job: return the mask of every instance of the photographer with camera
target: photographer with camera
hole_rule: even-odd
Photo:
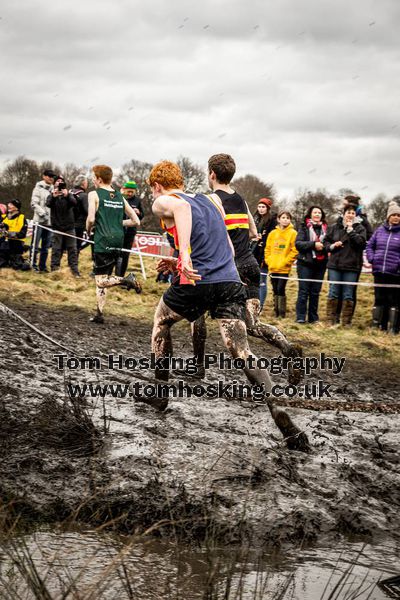
[[[53,230],[53,237],[51,263],[51,272],[59,270],[63,253],[67,249],[68,259],[68,264],[72,272],[75,277],[80,277],[78,266],[78,255],[76,242],[75,235],[75,222],[74,207],[76,207],[77,200],[68,190],[64,179],[60,174],[56,179],[52,193],[48,197],[46,204],[51,210],[51,219]],[[69,235],[62,235],[64,233]]]

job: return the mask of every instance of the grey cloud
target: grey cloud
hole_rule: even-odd
[[[281,0],[277,2],[229,0],[188,4],[182,0],[166,3],[159,0],[140,5],[124,0],[114,4],[109,0],[87,0],[72,11],[66,0],[51,4],[46,0],[3,2],[1,53],[8,58],[3,64],[3,76],[8,83],[2,104],[1,126],[4,138],[2,160],[21,154],[64,162],[87,162],[95,156],[116,166],[133,157],[152,162],[162,157],[175,158],[183,153],[203,165],[210,154],[227,150],[235,156],[241,175],[249,171],[276,183],[281,194],[289,194],[302,185],[323,186],[336,190],[344,184],[366,189],[369,197],[380,190],[389,193],[397,186],[398,154],[400,150],[398,101],[400,83],[397,23],[400,15],[398,0],[380,1]]]

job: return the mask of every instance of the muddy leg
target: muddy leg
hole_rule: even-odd
[[[245,360],[252,354],[248,345],[245,322],[237,319],[222,319],[218,320],[222,337],[226,347],[234,358],[241,358]],[[288,414],[283,410],[275,406],[272,400],[268,397],[267,401],[268,407],[275,423],[284,437],[287,445],[289,449],[297,450],[308,452],[310,448],[307,436],[294,424]],[[267,370],[257,369],[244,369],[246,375],[250,382],[254,384],[264,385],[266,392],[271,392],[272,383]]]
[[[105,275],[96,275],[95,278],[96,286],[103,289],[116,286],[121,284],[123,278],[117,276],[109,275],[103,274]]]
[[[164,302],[162,298],[161,298],[155,313],[152,335],[152,351],[155,355],[156,359],[162,358],[166,359],[162,368],[155,368],[155,374],[156,378],[167,382],[169,377],[168,358],[173,354],[172,340],[170,330],[173,324],[183,319],[184,318],[171,310]]]
[[[106,288],[101,288],[97,286],[96,287],[97,308],[96,315],[96,320],[100,322],[103,320],[103,313],[106,300],[106,295],[107,291]]]
[[[194,355],[198,369],[197,376],[204,376],[205,374],[204,364],[205,346],[207,335],[207,331],[205,317],[203,314],[199,319],[191,323],[191,327],[193,348]]]
[[[279,329],[271,325],[260,322],[259,317],[259,299],[248,299],[246,303],[246,325],[248,334],[252,336],[266,341],[273,346],[277,347],[285,357],[297,358],[302,356],[302,349],[297,345],[290,343]],[[296,385],[301,381],[303,374],[300,369],[294,369],[290,363],[288,370],[288,377],[289,383]]]
[[[97,309],[95,317],[91,318],[92,322],[100,323],[104,322],[103,314],[106,301],[106,291],[108,287],[113,287],[120,284],[122,278],[121,278],[104,274],[95,276],[96,287]]]

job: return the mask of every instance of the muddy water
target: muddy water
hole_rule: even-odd
[[[287,573],[296,572],[294,598],[302,598],[300,581],[323,583],[338,553],[331,548],[341,535],[358,535],[384,549],[400,540],[400,456],[398,438],[400,414],[330,410],[309,411],[297,406],[288,409],[296,424],[307,432],[313,451],[309,454],[288,451],[266,408],[250,402],[202,399],[172,400],[167,411],[161,415],[145,404],[107,396],[104,400],[88,398],[81,404],[92,420],[76,424],[70,406],[66,414],[65,379],[76,383],[130,381],[135,375],[58,371],[55,367],[54,348],[42,338],[0,315],[0,465],[0,499],[14,508],[13,518],[49,524],[69,519],[89,527],[102,527],[107,522],[121,533],[142,532],[160,522],[169,524],[156,529],[165,541],[179,536],[180,543],[201,543],[210,536],[223,548],[246,544],[260,548],[280,548],[289,562],[269,563],[260,572],[266,575],[271,567],[283,583]],[[66,346],[74,346],[81,356],[119,353],[129,356],[149,355],[149,324],[110,318],[108,328],[92,328],[87,322],[87,315],[79,311],[54,311],[32,306],[18,306],[19,313]],[[179,577],[203,590],[207,579],[208,552],[189,553],[180,546],[152,546],[135,546],[130,562],[150,564],[145,583],[164,585],[162,597],[149,587],[147,598],[196,598],[194,589],[187,592],[175,578]],[[379,408],[398,405],[397,390],[393,385],[398,371],[366,361],[350,362],[340,378],[331,377],[335,402],[354,397],[360,404],[372,400]],[[96,552],[102,559],[112,546],[79,533],[68,533],[73,553],[87,557]],[[254,589],[257,558],[234,555],[236,579],[246,563],[244,582]],[[175,334],[177,356],[190,354],[186,327]],[[301,561],[294,556],[295,549],[306,543],[332,549],[301,555]],[[223,572],[232,557],[232,551],[216,553]],[[207,343],[209,352],[220,351],[221,341],[211,333]],[[257,356],[272,356],[273,350],[254,341]],[[44,553],[63,538],[50,536],[41,545]],[[367,564],[376,564],[381,551],[370,550]],[[206,380],[212,381],[223,375],[210,369]],[[395,553],[384,550],[388,566]],[[166,586],[170,580],[168,573],[173,573],[170,597]],[[133,574],[139,585],[141,571]],[[69,556],[65,548],[59,554]]]
[[[400,573],[400,547],[393,545],[372,546],[359,543],[342,542],[335,547],[306,550],[293,549],[285,554],[266,554],[262,557],[253,550],[208,548],[190,549],[181,544],[118,538],[87,531],[57,532],[53,530],[40,532],[15,540],[9,555],[0,555],[1,574],[0,589],[2,598],[15,598],[7,593],[7,586],[11,586],[13,593],[28,600],[33,597],[11,557],[30,555],[39,574],[45,581],[45,586],[53,598],[64,592],[74,581],[72,598],[120,599],[139,598],[143,600],[191,600],[211,598],[217,600],[273,600],[325,600],[332,598],[343,600],[356,597],[360,600],[383,600],[388,597],[376,584],[380,580]]]

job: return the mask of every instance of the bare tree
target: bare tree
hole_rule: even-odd
[[[20,156],[6,166],[0,175],[0,187],[1,201],[6,202],[14,198],[18,198],[22,203],[22,210],[28,217],[31,213],[30,203],[32,191],[35,185],[40,178],[41,170],[36,161],[29,159],[24,156]]]
[[[120,173],[115,182],[120,186],[126,181],[130,180],[134,180],[138,185],[137,193],[141,200],[145,215],[141,223],[141,228],[153,231],[160,231],[160,225],[158,220],[153,214],[151,209],[153,200],[150,187],[147,183],[153,164],[133,159],[126,163],[122,167]]]
[[[273,184],[264,182],[256,176],[249,174],[232,180],[232,186],[246,201],[251,212],[255,213],[259,199],[265,197],[275,200],[276,194]]]
[[[87,177],[90,184],[90,179],[88,176],[89,168],[86,166],[78,166],[73,163],[66,163],[63,168],[61,172],[67,183],[67,186],[71,188],[73,185],[76,178],[81,175]]]
[[[298,190],[291,210],[295,224],[298,227],[307,211],[310,206],[316,205],[322,208],[325,212],[327,221],[331,223],[335,221],[340,204],[340,198],[336,195],[330,194],[324,189],[318,189],[314,191],[303,189],[305,190]]]
[[[368,208],[370,218],[370,222],[373,229],[375,229],[385,221],[389,202],[389,200],[385,194],[380,193],[369,203]]]
[[[208,186],[206,179],[205,170],[201,167],[193,163],[188,157],[180,156],[177,161],[177,163],[181,169],[184,179],[185,190],[195,193],[198,192],[204,192]]]
[[[151,209],[153,201],[151,190],[147,182],[153,164],[133,159],[122,166],[120,173],[116,180],[117,185],[122,185],[124,181],[133,180],[138,184],[138,194],[141,199],[145,214],[141,224],[142,228],[147,230],[160,231],[160,224],[157,218],[153,214]],[[198,166],[192,162],[189,158],[182,156],[178,158],[177,163],[180,167],[184,177],[185,187],[188,191],[195,192],[205,191],[206,186],[205,175],[204,171]]]

